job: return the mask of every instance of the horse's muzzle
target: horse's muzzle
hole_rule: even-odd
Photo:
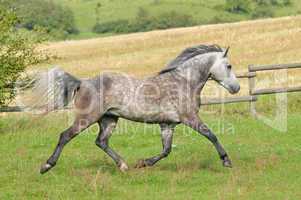
[[[232,86],[229,88],[229,92],[232,94],[235,94],[239,92],[240,90],[240,85],[235,85],[237,86]]]

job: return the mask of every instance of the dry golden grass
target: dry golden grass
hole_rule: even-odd
[[[237,72],[246,71],[249,64],[264,64],[291,63],[301,61],[301,16],[274,19],[269,19],[228,24],[199,26],[197,27],[172,29],[167,30],[108,37],[77,41],[67,41],[47,44],[42,48],[57,56],[59,58],[52,61],[52,64],[59,65],[69,72],[82,77],[90,77],[98,74],[104,71],[114,71],[123,72],[140,77],[151,75],[158,71],[162,68],[182,50],[187,47],[199,44],[218,44],[225,47],[231,46],[230,58]],[[301,70],[295,70],[288,73],[290,81],[279,84],[287,84],[294,85],[300,82],[293,76]],[[273,87],[274,81],[260,81],[258,85],[266,86],[271,82]],[[246,93],[248,88],[244,87],[242,93]],[[243,86],[248,82],[242,81]]]

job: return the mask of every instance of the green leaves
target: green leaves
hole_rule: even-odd
[[[153,16],[149,15],[145,9],[141,8],[138,11],[136,18],[131,21],[127,20],[119,20],[110,22],[100,23],[95,24],[93,28],[93,32],[98,33],[123,33],[140,32],[153,30],[158,29],[164,29],[176,27],[184,27],[196,25],[196,22],[194,21],[192,16],[180,13],[174,11],[163,13],[157,16]]]
[[[15,12],[19,19],[18,26],[31,31],[37,29],[41,28],[47,33],[55,39],[63,39],[67,38],[71,34],[76,34],[79,32],[76,27],[74,18],[72,10],[67,7],[62,6],[51,1],[45,0],[0,0],[3,1],[6,8],[10,8],[15,10]]]
[[[0,106],[8,104],[15,96],[14,85],[16,81],[20,76],[27,66],[35,64],[40,62],[45,59],[39,55],[35,50],[36,43],[33,43],[34,40],[26,37],[17,30],[16,26],[18,23],[18,19],[14,11],[5,8],[0,5]]]

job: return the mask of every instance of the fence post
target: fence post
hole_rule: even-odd
[[[255,88],[255,80],[256,76],[256,72],[257,71],[253,72],[252,73],[255,73],[255,76],[248,77],[249,87],[249,95],[252,96],[253,96],[253,92]],[[256,102],[254,101],[250,101],[249,104],[250,111],[253,116],[255,117],[256,115]],[[251,73],[251,72],[252,71],[251,68],[253,65],[249,65],[248,68],[248,72]]]

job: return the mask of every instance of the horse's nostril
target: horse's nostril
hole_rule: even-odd
[[[230,87],[231,89],[230,93],[233,94],[238,93],[240,90],[240,85],[236,85],[238,86],[234,86]]]

